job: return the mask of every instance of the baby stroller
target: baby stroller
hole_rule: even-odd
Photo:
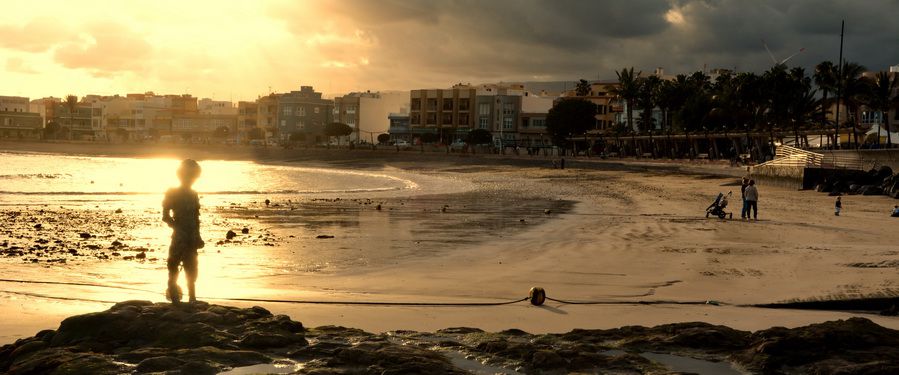
[[[720,192],[715,200],[706,210],[706,218],[708,218],[710,214],[717,216],[722,219],[728,216],[732,219],[732,212],[726,212],[723,210],[727,207],[729,199],[732,197],[732,192],[730,192],[726,195]]]

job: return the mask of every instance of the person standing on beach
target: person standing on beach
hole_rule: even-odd
[[[747,177],[743,177],[741,183],[741,193],[742,201],[741,218],[746,220],[748,213],[748,207],[746,199],[745,191],[748,186],[749,179]]]
[[[835,216],[840,216],[841,209],[842,209],[841,197],[837,197],[836,199],[835,206]]]
[[[166,297],[174,303],[179,303],[182,297],[182,293],[177,281],[179,273],[179,267],[183,266],[187,282],[190,303],[196,301],[195,283],[198,275],[198,257],[197,250],[203,248],[205,244],[200,235],[199,228],[199,201],[197,192],[192,189],[192,185],[200,175],[201,169],[198,163],[191,159],[186,159],[181,164],[177,172],[181,185],[166,192],[163,202],[163,214],[162,221],[168,224],[173,230],[167,263],[168,273],[168,285]]]
[[[752,219],[757,221],[758,205],[757,205],[759,196],[757,188],[755,185],[755,181],[750,179],[748,185],[744,191],[744,198],[746,202],[747,206],[746,213],[746,217],[749,218],[750,212],[752,210]]]

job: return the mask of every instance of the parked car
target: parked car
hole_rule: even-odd
[[[463,150],[467,147],[467,143],[460,139],[457,140],[450,144],[450,149],[454,151],[459,151]]]
[[[402,150],[410,149],[413,147],[412,146],[408,141],[404,140],[397,140],[393,145]]]

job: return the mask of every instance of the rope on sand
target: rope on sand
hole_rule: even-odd
[[[611,300],[597,301],[573,301],[546,297],[541,288],[534,288],[530,295],[519,299],[494,302],[403,302],[369,301],[314,300],[265,299],[249,298],[214,297],[201,297],[199,299],[224,301],[245,302],[302,304],[329,305],[343,305],[417,307],[483,307],[511,305],[527,301],[534,305],[538,306],[543,304],[543,299],[567,305],[698,305],[731,305],[726,303],[715,301],[680,301],[658,300],[622,301]],[[0,279],[1,282],[39,284],[81,286],[116,289],[138,291],[157,294],[159,292],[137,288],[90,283],[8,279]],[[95,302],[113,302],[109,301],[90,300],[68,297],[56,297],[39,294],[28,293],[27,295],[46,298],[80,300]],[[535,295],[537,289],[541,292]],[[11,293],[26,294],[17,292],[9,292]]]

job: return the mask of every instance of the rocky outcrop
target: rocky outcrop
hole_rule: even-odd
[[[517,329],[492,333],[473,328],[452,328],[430,333],[403,331],[374,334],[355,329],[331,326],[308,328],[284,315],[274,315],[262,307],[242,308],[196,303],[176,305],[138,301],[120,302],[106,311],[65,318],[57,330],[47,330],[0,348],[0,374],[112,374],[131,373],[214,374],[229,369],[275,363],[297,373],[379,374],[459,374],[474,371],[486,373],[510,371],[525,373],[611,372],[616,373],[672,373],[672,369],[649,359],[647,352],[669,354],[715,362],[732,362],[757,373],[813,373],[878,374],[899,373],[899,332],[879,326],[864,318],[822,323],[793,329],[775,328],[752,333],[704,323],[680,323],[650,327],[633,326],[603,330],[574,330],[568,333],[535,335]]]

